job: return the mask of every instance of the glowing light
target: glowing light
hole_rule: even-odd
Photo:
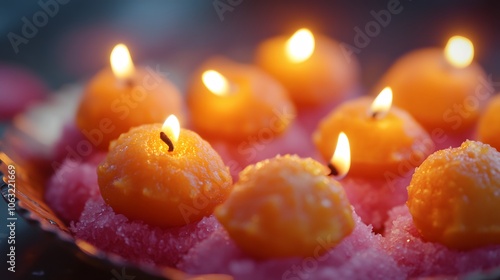
[[[351,157],[349,141],[347,136],[343,131],[339,135],[336,147],[330,162],[330,167],[332,170],[332,174],[338,179],[343,178],[348,172],[350,168],[351,162]]]
[[[128,49],[124,44],[117,44],[113,49],[110,56],[110,61],[113,73],[119,79],[126,79],[132,77],[134,70],[134,65]]]
[[[369,114],[371,117],[378,118],[383,118],[389,111],[392,105],[392,101],[393,97],[392,89],[389,87],[385,87],[374,100],[371,105]]]
[[[230,86],[228,81],[223,75],[218,72],[214,70],[206,70],[202,75],[202,80],[205,86],[213,93],[220,96],[224,96],[229,94],[229,90]]]
[[[303,28],[294,33],[286,43],[286,54],[289,60],[294,63],[298,63],[302,62],[306,60],[313,54],[315,47],[315,40],[312,32],[307,29]]]
[[[174,141],[172,142],[177,142],[179,137],[180,131],[180,125],[179,121],[175,115],[169,115],[165,121],[162,127],[162,131],[171,139]]]
[[[452,36],[449,40],[445,48],[445,56],[448,62],[454,66],[458,68],[464,68],[471,64],[474,56],[474,47],[471,41],[465,37],[459,36]]]

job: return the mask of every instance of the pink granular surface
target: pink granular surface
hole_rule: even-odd
[[[383,179],[370,179],[348,176],[341,181],[349,200],[355,209],[356,213],[361,217],[362,221],[373,226],[374,230],[379,231],[383,228],[384,224],[388,217],[388,212],[396,206],[403,205],[407,200],[407,187],[411,179],[412,172],[403,176],[391,180]]]
[[[264,260],[258,261],[244,254],[230,238],[224,228],[218,228],[210,237],[196,245],[182,260],[179,265],[180,269],[192,274],[220,273],[233,275],[237,279],[313,279],[317,280],[346,279],[406,279],[406,274],[398,268],[395,262],[382,248],[382,237],[372,233],[371,227],[364,225],[356,215],[356,226],[353,232],[334,248],[319,256],[306,258],[295,258]],[[324,253],[322,242],[318,242],[318,251]]]
[[[441,244],[423,241],[418,231],[415,227],[410,213],[405,204],[392,210],[389,214],[389,219],[386,225],[386,231],[383,243],[386,250],[398,263],[401,268],[408,272],[410,277],[438,276],[453,276],[466,274],[473,271],[480,270],[485,270],[496,266],[500,266],[500,245],[496,246],[489,246],[467,251],[459,251],[450,249]]]
[[[123,215],[115,213],[111,207],[106,204],[101,197],[96,200],[89,200],[85,206],[81,216],[79,222],[71,224],[71,230],[77,238],[82,239],[105,251],[117,254],[130,261],[142,264],[154,264],[164,266],[175,266],[182,256],[188,252],[188,250],[201,241],[208,237],[221,226],[213,216],[203,218],[201,221],[180,227],[165,229],[148,225],[141,221],[131,221]],[[141,205],[137,205],[134,207],[141,207]]]
[[[234,143],[222,140],[209,140],[210,144],[219,154],[225,163],[230,169],[233,180],[237,181],[239,172],[249,165],[256,163],[262,160],[274,157],[277,155],[292,154],[296,154],[302,157],[315,157],[316,153],[310,136],[299,124],[293,123],[283,135],[279,135],[261,134],[261,136],[251,137],[243,141]]]
[[[105,157],[105,153],[95,155],[84,162],[80,162],[68,159],[64,161],[59,169],[54,173],[50,179],[45,192],[45,199],[48,204],[55,213],[66,222],[77,221],[88,199],[100,197],[100,193],[97,180],[96,168],[99,162]]]

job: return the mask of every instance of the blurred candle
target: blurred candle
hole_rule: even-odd
[[[478,123],[477,134],[477,139],[482,142],[490,145],[500,151],[500,94],[496,94],[488,103],[486,108],[482,114]]]
[[[377,93],[382,87],[389,86],[394,90],[394,104],[403,109],[407,110],[430,133],[437,136],[437,143],[440,147],[452,145],[459,145],[466,137],[470,137],[470,133],[478,119],[481,110],[487,98],[484,91],[491,87],[482,68],[473,61],[474,51],[473,44],[469,39],[459,36],[450,38],[445,49],[429,48],[414,51],[400,58],[388,71],[382,78],[375,89]],[[446,138],[445,134],[451,137],[459,136],[456,141],[444,142]]]
[[[132,127],[144,124],[161,122],[170,114],[176,114],[183,121],[183,109],[180,93],[172,83],[162,77],[151,68],[135,67],[126,46],[119,44],[113,50],[110,57],[111,67],[102,70],[89,82],[84,93],[77,112],[76,119],[77,126],[93,145],[102,150],[107,150],[110,142]]]
[[[299,109],[303,107],[312,107],[345,99],[358,84],[358,66],[357,61],[345,55],[338,42],[318,34],[313,34],[310,30],[302,28],[290,37],[280,36],[269,39],[260,44],[257,50],[256,59],[257,64],[281,82],[287,89],[291,97]]]

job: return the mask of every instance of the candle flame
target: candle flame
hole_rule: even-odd
[[[343,178],[348,172],[350,168],[351,162],[350,144],[347,136],[344,132],[340,132],[338,138],[337,145],[334,152],[330,162],[331,166],[333,175],[338,179]],[[335,169],[336,175],[333,171]]]
[[[165,121],[162,127],[162,131],[175,142],[177,142],[179,137],[180,131],[180,125],[179,121],[175,115],[169,115]]]
[[[214,70],[206,70],[202,75],[202,80],[204,84],[210,91],[216,95],[221,96],[226,96],[229,92],[229,83],[227,79],[221,74],[218,72]]]
[[[448,62],[454,66],[458,68],[464,68],[471,64],[474,56],[474,47],[471,41],[467,38],[460,36],[452,36],[449,40],[445,48],[445,56]]]
[[[134,65],[131,56],[127,47],[123,44],[117,44],[113,49],[110,56],[110,61],[113,72],[116,78],[121,79],[126,79],[132,77],[134,70]]]
[[[315,39],[311,31],[305,28],[302,28],[295,32],[286,43],[286,54],[289,60],[294,63],[298,63],[302,62],[306,60],[313,54],[315,47]]]
[[[389,111],[392,105],[392,101],[393,97],[392,89],[389,87],[385,87],[378,95],[374,100],[371,105],[370,110],[370,116],[375,118],[382,118],[386,116]]]

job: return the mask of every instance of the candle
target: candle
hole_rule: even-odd
[[[482,142],[490,145],[500,151],[500,95],[497,95],[489,101],[487,106],[485,110],[482,114],[478,123],[477,136],[478,140]]]
[[[338,42],[318,34],[313,35],[308,29],[302,28],[294,33],[290,38],[280,36],[268,39],[258,46],[256,57],[256,63],[282,83],[287,89],[291,97],[299,109],[305,107],[315,107],[345,99],[357,85],[358,79],[358,66],[357,61],[352,60],[344,54]]]
[[[365,97],[360,98],[343,103],[322,120],[313,135],[313,142],[325,160],[330,160],[337,144],[337,136],[342,130],[349,138],[351,153],[351,162],[349,174],[343,181],[347,196],[359,215],[365,223],[373,225],[375,230],[382,230],[388,211],[395,206],[403,204],[407,199],[406,188],[415,167],[419,165],[434,149],[434,144],[427,133],[407,112],[391,105],[392,93],[391,88],[384,88],[375,100]]]
[[[240,178],[227,200],[214,211],[217,218],[237,245],[249,256],[261,259],[290,257],[295,256],[305,257],[318,256],[318,240],[328,240],[321,249],[323,253],[334,246],[351,233],[354,227],[353,214],[349,203],[339,182],[326,176],[328,172],[325,166],[310,158],[304,159],[294,155],[286,155],[269,159],[247,167],[240,175]]]
[[[389,85],[394,91],[394,104],[406,110],[431,134],[439,147],[446,147],[450,145],[459,145],[466,137],[470,137],[470,133],[478,119],[482,107],[486,99],[483,90],[491,87],[481,66],[473,61],[474,49],[471,41],[464,37],[454,36],[449,41],[444,51],[438,48],[428,48],[414,51],[400,58],[388,71],[382,78],[376,90]]]
[[[175,114],[183,119],[181,95],[174,85],[149,68],[135,67],[126,46],[119,44],[113,50],[111,54],[111,69],[107,68],[98,73],[87,85],[76,115],[76,123],[78,127],[89,141],[100,150],[107,150],[110,142],[133,127],[144,124],[161,122],[170,114]]]
[[[206,61],[193,76],[188,95],[188,104],[191,114],[191,121],[195,130],[205,137],[213,139],[224,139],[230,141],[242,141],[251,136],[255,136],[264,128],[271,129],[274,136],[280,135],[287,130],[293,119],[284,119],[279,117],[284,111],[288,115],[295,116],[295,109],[284,88],[272,78],[254,66],[241,64],[219,57]]]
[[[172,116],[165,121],[164,125],[158,124],[148,124],[133,128],[128,132],[123,134],[110,145],[110,150],[106,158],[97,168],[98,180],[102,196],[107,204],[111,206],[116,213],[124,215],[132,220],[140,220],[152,225],[163,227],[180,226],[196,221],[211,214],[215,206],[224,201],[232,188],[232,180],[229,171],[218,154],[213,150],[209,144],[193,131],[179,128],[178,120]]]
[[[409,197],[407,204],[415,225],[424,240],[439,243],[451,248],[462,250],[471,249],[489,245],[500,245],[500,216],[492,213],[498,213],[498,208],[500,204],[500,153],[490,146],[482,143],[468,140],[458,147],[438,151],[428,157],[416,171],[408,188]]]

